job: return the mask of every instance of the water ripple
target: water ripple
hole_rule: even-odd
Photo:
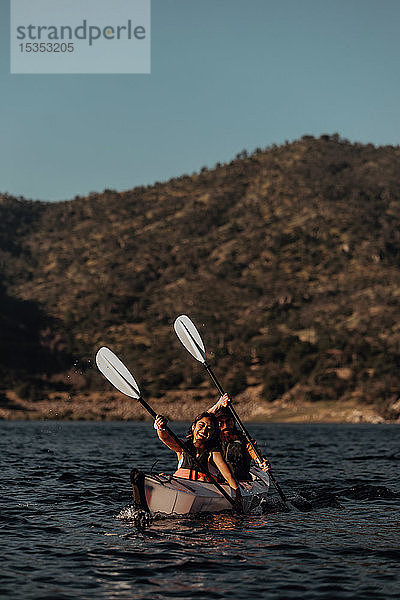
[[[238,600],[252,596],[271,599],[370,598],[385,600],[399,597],[399,475],[392,467],[398,459],[398,428],[390,426],[346,426],[256,425],[248,427],[271,459],[276,477],[290,500],[289,511],[273,490],[266,503],[250,515],[221,514],[174,518],[154,518],[140,524],[137,509],[132,507],[129,473],[132,465],[150,470],[157,457],[157,470],[162,471],[172,468],[173,455],[159,444],[149,423],[3,423],[1,427],[0,449],[4,465],[0,474],[1,498],[0,521],[5,544],[2,557],[2,597],[17,600],[95,600],[135,600],[175,598],[228,598]],[[308,506],[308,512],[296,510],[296,501]],[[186,424],[177,424],[177,434],[185,432]]]

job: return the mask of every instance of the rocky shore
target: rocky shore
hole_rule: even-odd
[[[138,402],[116,392],[98,393],[84,393],[73,395],[66,393],[56,393],[46,399],[35,401],[24,400],[17,397],[14,392],[8,390],[0,408],[0,420],[9,420],[150,420],[150,416]],[[235,397],[235,407],[242,419],[247,422],[340,423],[400,423],[400,418],[390,421],[384,419],[373,405],[363,405],[355,401],[339,402],[322,401],[310,403],[281,400],[270,403],[260,398],[260,389],[254,387]],[[145,398],[155,411],[166,416],[172,421],[190,421],[193,416],[206,409],[215,402],[215,398],[206,393],[199,395],[198,391],[193,393],[179,391],[169,392],[161,398]]]

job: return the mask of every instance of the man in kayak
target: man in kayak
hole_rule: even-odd
[[[210,461],[217,467],[218,472],[214,469],[212,475],[221,475],[224,481],[227,481],[231,488],[239,492],[238,485],[229,468],[222,456],[220,444],[218,438],[218,423],[215,416],[207,412],[203,412],[195,418],[190,428],[185,441],[185,445],[189,451],[184,451],[169,434],[165,429],[167,423],[167,419],[161,415],[157,415],[154,424],[158,437],[167,447],[176,452],[178,460],[178,468],[174,475],[183,478],[200,481],[210,482],[208,475],[200,470],[196,462],[205,467],[205,471],[213,471]],[[192,460],[194,455],[197,461]]]
[[[230,400],[228,394],[224,394],[207,412],[215,415],[218,423],[219,433],[222,450],[222,455],[237,481],[248,481],[252,480],[250,472],[251,459],[253,459],[258,467],[267,472],[270,468],[269,462],[265,459],[260,461],[256,451],[261,455],[254,439],[251,444],[247,441],[243,433],[236,428],[234,417],[228,407]]]

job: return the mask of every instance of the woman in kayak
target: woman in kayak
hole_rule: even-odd
[[[228,407],[230,400],[228,394],[223,394],[215,405],[210,408],[208,412],[214,415],[217,419],[223,458],[238,481],[250,481],[252,478],[250,472],[251,459],[253,459],[258,467],[267,472],[270,468],[269,462],[265,459],[260,461],[253,447],[258,450],[255,440],[250,444],[246,439],[243,433],[237,430],[234,418]],[[261,452],[258,452],[261,457]]]
[[[218,439],[218,424],[214,415],[207,412],[203,412],[195,418],[191,426],[185,442],[188,451],[184,451],[168,433],[165,429],[167,423],[167,419],[161,415],[157,415],[154,425],[159,438],[167,447],[176,452],[178,459],[178,468],[174,475],[183,478],[200,481],[211,482],[206,472],[212,470],[212,475],[217,475],[220,473],[223,478],[234,490],[238,490],[238,485],[229,468],[222,456],[220,445]],[[217,468],[219,473],[209,464],[210,460]],[[196,462],[200,465],[204,467],[205,472],[202,472]],[[196,456],[197,462],[194,461],[192,456]]]

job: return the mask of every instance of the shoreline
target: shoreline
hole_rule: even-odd
[[[33,420],[90,421],[151,421],[151,417],[137,401],[113,392],[88,392],[79,394],[55,393],[43,400],[36,401],[19,399],[13,391],[7,391],[6,401],[0,408],[0,420],[12,421]],[[235,398],[235,408],[243,421],[252,423],[343,423],[400,424],[400,417],[394,420],[383,419],[374,405],[363,405],[354,400],[339,402],[330,401],[304,402],[281,400],[270,403],[260,399],[259,395],[252,390],[247,390]],[[170,421],[191,421],[198,414],[215,402],[215,397],[206,392],[199,398],[198,389],[196,395],[186,391],[169,392],[162,398],[145,398],[157,413],[167,416]]]

